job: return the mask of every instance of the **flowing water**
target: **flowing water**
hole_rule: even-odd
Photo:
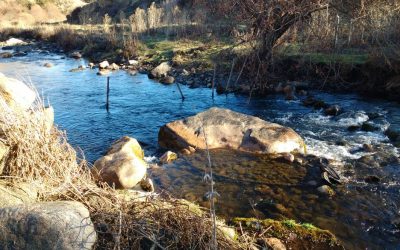
[[[217,200],[218,213],[223,217],[244,216],[282,218],[292,218],[300,222],[308,222],[334,232],[348,249],[400,249],[400,229],[392,222],[400,218],[400,167],[398,163],[391,163],[381,166],[357,165],[352,163],[360,157],[370,154],[361,149],[363,144],[377,145],[387,154],[398,159],[398,149],[391,145],[383,132],[389,126],[400,128],[400,104],[379,100],[367,100],[355,95],[341,95],[315,92],[315,96],[333,104],[338,104],[346,111],[336,118],[324,116],[320,111],[302,106],[300,101],[285,101],[282,96],[272,96],[265,98],[253,98],[249,103],[247,97],[232,94],[216,96],[212,101],[210,89],[192,89],[182,86],[182,90],[186,98],[182,103],[176,85],[165,86],[148,79],[146,75],[131,76],[121,70],[110,75],[110,112],[105,111],[106,78],[98,76],[94,70],[71,73],[70,69],[86,64],[85,60],[73,60],[60,55],[37,51],[23,57],[0,60],[0,72],[34,84],[40,93],[55,109],[55,123],[67,132],[71,144],[84,150],[87,159],[92,162],[101,156],[113,141],[125,135],[137,138],[141,143],[149,160],[163,152],[157,146],[158,129],[166,123],[192,115],[214,106],[222,107],[259,117],[291,127],[305,138],[308,153],[342,161],[344,166],[336,169],[344,178],[344,183],[334,187],[336,195],[330,198],[319,194],[310,181],[322,182],[317,167],[296,164],[292,165],[271,160],[267,157],[216,149],[211,153],[216,175],[216,187],[221,196]],[[177,196],[191,200],[206,206],[203,196],[208,189],[202,181],[206,156],[201,152],[180,159],[173,164],[152,170],[151,174],[158,186]],[[348,132],[348,126],[361,124],[368,120],[379,129],[373,132]],[[381,180],[378,184],[368,184],[364,182],[365,175],[378,175]],[[50,69],[42,66],[47,62],[54,64]]]

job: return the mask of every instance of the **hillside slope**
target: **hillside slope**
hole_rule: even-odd
[[[32,25],[38,23],[51,23],[65,21],[66,19],[66,15],[78,7],[84,6],[86,2],[79,0],[2,0],[0,3],[0,26],[4,27],[12,25],[17,25],[21,26]]]
[[[121,13],[127,17],[134,13],[134,12],[137,7],[146,8],[153,2],[162,2],[159,0],[97,0],[74,10],[67,18],[69,23],[79,24],[90,23],[101,23],[104,16],[107,14],[115,20],[118,21]]]

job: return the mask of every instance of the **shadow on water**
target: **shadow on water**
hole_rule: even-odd
[[[112,73],[110,83],[110,113],[105,111],[106,89],[106,77],[96,76],[94,69],[73,73],[69,70],[88,63],[83,60],[63,59],[61,55],[32,52],[27,56],[0,60],[0,72],[33,83],[41,94],[55,107],[55,123],[67,131],[71,144],[83,149],[88,160],[92,162],[101,156],[113,141],[125,135],[137,138],[149,156],[162,154],[157,145],[158,129],[166,123],[192,115],[214,106],[224,107],[292,127],[305,138],[309,153],[344,161],[350,164],[356,159],[368,154],[359,150],[364,143],[383,146],[386,152],[398,156],[397,149],[392,146],[383,132],[389,125],[400,128],[400,105],[386,101],[366,100],[354,95],[335,95],[324,93],[314,93],[318,97],[324,99],[327,103],[340,104],[345,113],[335,118],[323,116],[320,111],[303,107],[299,101],[285,101],[279,96],[264,98],[253,98],[249,104],[246,97],[231,95],[216,96],[213,102],[210,89],[191,89],[181,86],[186,99],[182,102],[176,85],[165,86],[148,79],[146,75],[131,76],[123,71]],[[345,183],[334,188],[337,195],[330,197],[317,193],[317,186],[310,185],[310,181],[317,181],[317,185],[322,184],[319,169],[312,164],[291,165],[261,156],[220,150],[211,152],[216,175],[216,189],[222,196],[218,198],[217,207],[219,215],[227,217],[242,216],[281,218],[292,218],[302,222],[310,222],[322,228],[330,230],[340,238],[349,249],[400,249],[400,231],[392,222],[399,218],[400,196],[400,170],[398,164],[390,164],[380,167],[353,164],[337,170],[346,177]],[[158,186],[175,195],[208,206],[203,197],[208,189],[202,181],[206,161],[203,152],[179,159],[176,163],[150,171]],[[373,132],[349,132],[347,128],[352,125],[359,125],[368,120],[380,129]],[[379,176],[380,182],[376,184],[365,184],[364,177],[371,174]],[[51,62],[54,66],[50,68],[43,67],[44,62]],[[376,114],[373,120],[369,118],[368,113]]]

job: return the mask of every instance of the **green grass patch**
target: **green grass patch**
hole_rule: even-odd
[[[194,66],[200,66],[206,69],[211,69],[213,66],[213,62],[217,59],[220,52],[230,47],[229,41],[197,40],[187,39],[173,40],[169,40],[161,36],[142,37],[141,41],[142,45],[138,49],[138,54],[143,57],[145,57],[145,61],[149,63],[156,64],[166,61],[171,61],[174,65],[187,67]]]

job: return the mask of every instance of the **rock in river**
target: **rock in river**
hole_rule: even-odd
[[[278,124],[268,122],[256,117],[235,112],[227,109],[216,108],[212,108],[208,110],[191,117],[169,123],[160,128],[158,137],[160,146],[164,148],[171,149],[182,150],[191,147],[202,149],[207,149],[202,130],[204,128],[207,136],[207,140],[209,149],[224,148],[228,148],[242,151],[258,153],[285,153],[295,151],[304,152],[305,146],[303,139],[292,129]]]
[[[28,204],[6,207],[0,209],[0,249],[91,249],[96,241],[96,232],[93,224],[90,218],[88,209],[82,204],[78,202],[67,201],[59,202],[51,202]]]
[[[147,169],[147,165],[144,161],[144,153],[136,139],[125,136],[112,144],[106,155],[96,161],[92,170],[93,175],[96,180],[100,182],[105,182],[111,186],[115,186],[118,189],[127,189],[132,188],[142,181],[146,174]]]

